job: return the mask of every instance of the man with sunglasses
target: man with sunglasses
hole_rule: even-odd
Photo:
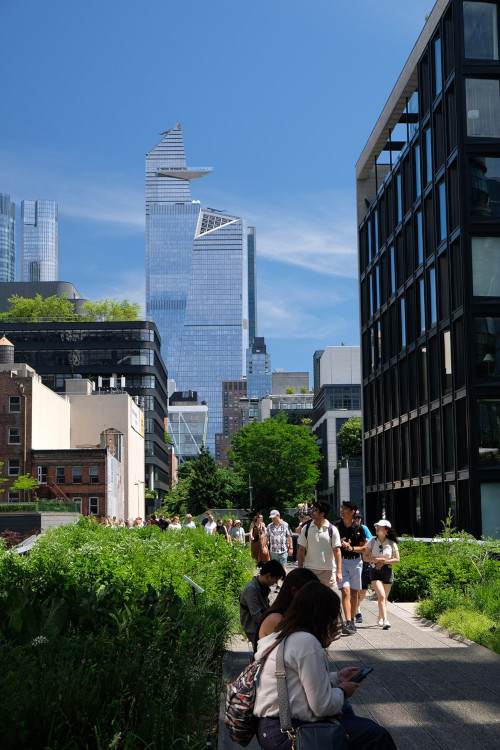
[[[362,555],[367,543],[366,535],[361,526],[353,521],[354,514],[359,510],[356,503],[349,501],[343,501],[341,508],[341,520],[335,524],[338,529],[341,541],[342,569],[342,581],[339,587],[342,593],[342,603],[345,619],[345,624],[342,630],[342,634],[349,635],[356,633],[356,627],[354,621],[358,606],[359,592],[362,587],[361,577],[363,559]]]

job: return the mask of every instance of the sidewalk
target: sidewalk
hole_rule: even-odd
[[[342,637],[332,645],[328,652],[335,669],[354,665],[374,667],[374,671],[360,686],[352,702],[356,713],[376,720],[390,731],[399,750],[474,750],[474,746],[500,750],[500,656],[478,645],[451,638],[447,633],[420,621],[414,616],[414,604],[388,604],[388,616],[393,628],[385,632],[377,626],[378,614],[376,601],[366,599],[362,606],[364,623],[359,625],[356,635]],[[238,636],[232,642],[225,661],[225,674],[233,680],[249,662],[248,644]],[[223,724],[223,705],[222,699],[218,750],[233,750],[240,747],[229,740]],[[249,746],[249,750],[260,750],[255,738]]]

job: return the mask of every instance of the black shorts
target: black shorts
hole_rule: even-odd
[[[369,586],[371,578],[370,576],[371,568],[372,570],[370,563],[366,562],[363,562],[363,566],[361,579],[362,583],[362,590],[367,590]]]
[[[394,580],[394,574],[392,566],[388,565],[384,565],[380,570],[372,567],[370,573],[370,580],[372,581],[376,580],[380,581],[385,584],[392,584]]]

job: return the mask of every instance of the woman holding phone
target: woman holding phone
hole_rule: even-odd
[[[378,625],[387,630],[392,626],[387,619],[387,600],[394,578],[394,574],[392,566],[400,561],[397,543],[397,533],[388,520],[383,519],[375,524],[376,536],[369,540],[363,553],[364,561],[371,563],[370,577],[372,586],[377,594],[379,614]]]

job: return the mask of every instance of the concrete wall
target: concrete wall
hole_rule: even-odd
[[[50,512],[43,512],[40,514],[41,518],[41,528],[42,532],[48,529],[72,523],[76,523],[81,516],[76,513]]]
[[[145,440],[133,427],[132,411],[137,412],[138,407],[127,393],[83,395],[69,394],[71,406],[71,448],[97,446],[100,442],[100,435],[104,430],[114,428],[123,434],[123,454],[122,458],[123,470],[124,506],[124,518],[144,517],[145,513],[144,493],[145,469]]]
[[[32,380],[32,413],[31,417],[32,423],[32,448],[49,450],[56,449],[68,449],[70,445],[70,404],[66,397],[60,395],[43,385],[39,377],[35,376]]]
[[[361,384],[360,346],[330,346],[325,349],[320,359],[320,386],[332,384]]]

